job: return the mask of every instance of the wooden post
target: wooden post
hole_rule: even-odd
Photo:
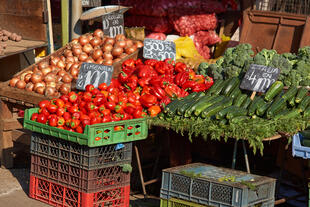
[[[13,148],[12,131],[5,131],[5,120],[10,119],[14,118],[13,117],[12,113],[7,104],[1,100],[0,101],[0,152],[1,166],[3,166],[6,168],[12,168],[13,166],[13,157],[12,150]]]
[[[62,46],[65,46],[69,41],[69,0],[61,0],[61,16],[62,34]]]

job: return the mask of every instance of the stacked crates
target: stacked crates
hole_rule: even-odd
[[[222,207],[248,207],[253,206],[270,207],[274,206],[274,202],[275,186],[276,180],[268,177],[260,176],[230,169],[221,168],[210,165],[199,163],[196,163],[172,168],[163,170],[161,192],[160,191],[161,207],[172,207],[176,206],[193,207],[209,206]]]
[[[129,206],[130,180],[130,173],[127,168],[130,168],[132,153],[132,143],[117,144],[91,148],[47,135],[37,133],[33,133],[31,139],[31,164],[30,187],[29,196],[55,206],[78,206],[82,207],[95,206],[106,206],[125,207]]]
[[[128,120],[90,125],[86,126],[83,133],[72,132],[33,121],[31,119],[32,114],[38,112],[39,108],[34,108],[25,110],[24,123],[24,128],[31,130],[33,133],[31,139],[31,163],[30,184],[29,197],[36,199],[54,206],[71,207],[97,207],[101,206],[124,207],[129,207],[130,179],[132,152],[132,141],[142,140],[146,138],[148,134],[148,126],[145,118]]]

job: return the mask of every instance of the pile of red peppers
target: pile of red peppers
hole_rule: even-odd
[[[40,101],[39,106],[39,112],[32,115],[31,120],[62,129],[82,133],[87,125],[139,118],[147,116],[155,116],[161,112],[162,108],[176,98],[187,96],[189,93],[194,92],[204,91],[211,87],[214,79],[195,74],[193,70],[188,68],[184,63],[175,63],[170,60],[161,61],[153,60],[148,60],[143,63],[140,59],[137,60],[129,59],[122,64],[122,70],[117,79],[112,79],[111,83],[108,87],[106,83],[101,83],[97,89],[92,85],[87,85],[85,91],[75,92],[71,92],[56,99]]]

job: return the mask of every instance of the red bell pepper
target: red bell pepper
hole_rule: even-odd
[[[151,117],[153,117],[160,113],[161,112],[161,108],[157,105],[156,106],[152,106],[148,108],[148,111]]]
[[[183,86],[185,82],[189,80],[189,73],[185,71],[181,72],[180,72],[175,76],[175,80],[174,78],[176,84],[181,87]]]
[[[142,78],[138,80],[139,85],[142,87],[143,87],[150,84],[150,80],[153,78],[150,77],[146,77],[148,78]]]
[[[69,95],[69,101],[73,103],[77,101],[78,97],[78,96],[75,92],[71,91],[68,95]]]
[[[145,94],[140,97],[140,101],[143,106],[148,108],[157,103],[157,98],[153,95],[149,94]]]
[[[165,88],[165,92],[166,92],[168,96],[173,97],[180,97],[181,95],[181,88],[180,88],[175,84],[170,84]]]
[[[129,67],[135,67],[135,63],[136,61],[132,59],[129,59],[125,60],[122,64],[122,68]]]
[[[161,100],[165,95],[166,97],[166,94],[164,90],[165,89],[160,88],[162,87],[155,86],[150,89],[150,94],[154,95],[155,97],[156,95],[156,98]]]
[[[164,96],[161,100],[159,104],[162,108],[166,107],[171,101],[171,100],[168,96]]]
[[[147,60],[143,63],[146,65],[153,66],[159,61],[154,59],[148,59],[150,60]]]
[[[208,90],[214,83],[214,81],[212,77],[206,76],[205,79],[205,83]]]
[[[121,71],[118,77],[118,80],[122,83],[126,83],[129,77],[130,76],[123,71]]]
[[[175,72],[180,73],[186,71],[187,67],[185,63],[179,62],[178,61],[175,65],[175,69],[174,67]]]

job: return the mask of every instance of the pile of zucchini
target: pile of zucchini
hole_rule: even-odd
[[[236,77],[225,80],[217,80],[211,88],[207,92],[192,93],[188,96],[182,99],[177,99],[166,106],[162,114],[158,118],[167,120],[190,119],[209,119],[218,120],[221,124],[232,123],[236,123],[259,117],[266,119],[273,119],[294,118],[301,114],[305,117],[310,117],[310,96],[307,95],[308,91],[307,89],[303,87],[298,89],[296,86],[291,86],[286,92],[283,90],[284,84],[280,81],[276,81],[268,90],[265,95],[257,96],[252,100],[250,98],[252,92],[239,90],[240,82],[239,77]]]

